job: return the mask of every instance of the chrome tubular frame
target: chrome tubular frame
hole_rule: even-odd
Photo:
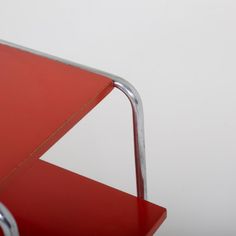
[[[0,227],[1,227],[4,234],[4,236],[19,236],[19,234],[17,224],[14,218],[7,208],[1,203],[0,204]]]
[[[147,200],[147,196],[146,175],[146,168],[145,151],[145,147],[144,124],[144,119],[142,102],[140,97],[136,89],[128,82],[123,79],[119,78],[113,78],[114,83],[114,87],[115,87],[122,91],[128,98],[131,104],[133,116],[133,125],[134,141],[135,161],[136,177],[137,195],[139,198]]]
[[[137,195],[139,198],[147,200],[147,192],[146,175],[145,152],[145,148],[144,125],[144,118],[141,98],[140,97],[137,91],[130,83],[123,79],[115,75],[99,70],[86,66],[67,60],[54,56],[21,46],[1,40],[0,39],[0,44],[4,44],[25,51],[54,60],[86,70],[93,73],[102,75],[109,78],[113,81],[115,87],[122,91],[128,98],[130,102],[132,107],[133,117],[133,123],[134,143],[136,175]]]

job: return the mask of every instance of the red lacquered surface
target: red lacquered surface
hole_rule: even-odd
[[[34,158],[39,157],[69,129],[77,122],[102,99],[105,95],[111,91],[113,84],[111,80],[102,76],[87,72],[78,68],[55,61],[7,46],[0,44],[0,107],[1,111],[0,124],[0,189],[6,178],[15,174],[21,167]]]
[[[37,159],[31,167],[26,170],[24,174],[17,178],[1,193],[0,198],[3,203],[7,206],[14,215],[18,223],[21,235],[27,236],[58,235],[56,236],[75,235],[89,236],[94,235],[104,236],[108,235],[131,236],[152,235],[153,233],[165,219],[166,213],[165,209],[115,189],[50,164]]]
[[[42,161],[37,159],[59,139],[108,94],[113,89],[113,83],[110,79],[90,72],[21,50],[0,44],[0,105],[1,111],[0,128],[0,202],[4,203],[14,215],[19,226],[21,235],[25,236],[50,235],[131,235],[152,235],[166,217],[166,210],[158,206],[97,182]]]

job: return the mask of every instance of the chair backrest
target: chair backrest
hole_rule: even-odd
[[[59,139],[106,95],[113,89],[113,81],[103,76],[88,72],[79,68],[40,56],[12,47],[0,43],[0,106],[1,110],[0,135],[0,192],[10,177],[16,174],[21,169],[28,165],[33,159],[38,158]]]

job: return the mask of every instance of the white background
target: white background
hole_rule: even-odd
[[[142,96],[145,110],[148,186],[149,200],[168,208],[168,218],[156,234],[162,236],[180,236],[217,235],[236,236],[236,231],[236,192],[235,188],[236,168],[236,120],[236,72],[235,68],[236,56],[236,2],[232,0],[127,0],[42,0],[38,1],[26,0],[0,0],[0,37],[6,40],[110,72],[122,76],[134,84]],[[110,95],[44,156],[46,160],[125,191],[135,194],[135,187],[130,104],[119,91],[113,91]]]

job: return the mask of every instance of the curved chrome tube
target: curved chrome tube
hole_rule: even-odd
[[[131,84],[124,80],[120,78],[116,78],[114,81],[114,86],[123,92],[128,98],[130,102],[132,107],[133,119],[133,124],[134,142],[135,160],[136,174],[136,178],[137,194],[139,198],[147,200],[147,196],[146,175],[146,169],[145,152],[145,148],[144,125],[144,119],[142,103],[141,99],[137,91]]]
[[[19,236],[18,228],[16,222],[14,218],[7,208],[1,203],[0,204],[0,227],[2,228],[4,235],[5,236]]]
[[[139,198],[147,200],[147,192],[146,175],[145,152],[144,127],[144,118],[143,113],[142,102],[140,97],[137,91],[130,83],[123,79],[115,75],[83,65],[67,60],[31,49],[21,46],[2,40],[0,40],[0,43],[25,51],[54,60],[86,70],[93,73],[98,74],[105,76],[109,78],[114,81],[114,86],[123,92],[127,96],[130,101],[132,107],[133,117],[133,124],[135,155],[136,176],[137,190],[137,195]]]

